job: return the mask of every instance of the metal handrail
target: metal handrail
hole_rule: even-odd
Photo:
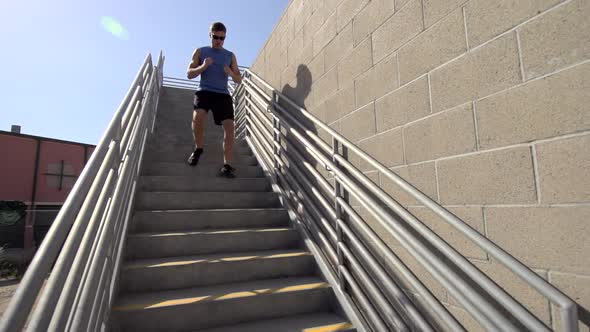
[[[111,305],[117,292],[117,284],[126,232],[134,203],[137,182],[143,159],[143,152],[148,138],[153,132],[158,101],[163,80],[164,55],[160,53],[156,67],[152,65],[151,55],[147,55],[130,88],[65,202],[25,274],[0,323],[0,332],[21,331],[27,321],[29,331],[96,331],[108,326]]]
[[[168,76],[163,76],[163,87],[169,87],[183,89],[194,90],[198,87],[200,83],[200,79],[189,79],[172,77]],[[234,90],[237,85],[228,77],[228,87],[230,87],[230,92]],[[239,70],[242,75],[248,67],[242,66],[238,66]]]
[[[315,192],[319,190],[305,180],[305,176],[297,177],[298,165],[302,163],[307,166],[307,175],[317,176],[300,155],[294,160],[287,151],[297,151],[296,145],[303,146],[308,156],[323,165],[334,175],[335,186],[319,187],[336,202],[329,210],[324,203],[319,209],[311,198],[305,202],[311,209],[330,214],[326,219],[335,222],[338,235],[338,263],[336,270],[346,269],[340,257],[348,248],[342,250],[340,246],[345,245],[341,240],[342,226],[346,226],[340,214],[346,214],[357,224],[360,219],[338,192],[341,187],[357,198],[391,235],[399,241],[434,278],[440,282],[459,303],[481,324],[488,329],[513,330],[519,328],[497,310],[498,303],[525,327],[532,330],[547,331],[548,327],[460,254],[352,165],[339,151],[339,147],[354,152],[418,201],[431,210],[548,299],[560,308],[564,331],[577,331],[578,324],[576,303],[502,249],[473,229],[467,224],[361,150],[353,144],[247,69],[243,82],[235,92],[238,136],[245,136],[256,149],[260,151],[259,156],[275,180],[286,179],[280,183],[288,191],[292,189],[287,178],[294,178],[297,186]],[[457,322],[440,303],[425,291],[425,287],[417,287],[418,291],[439,317],[451,330],[457,330]],[[284,102],[332,137],[332,147],[295,119],[283,106]],[[450,267],[447,262],[434,255],[431,249],[402,227],[393,215],[382,207],[384,205],[392,210],[428,242],[429,246],[434,247],[456,266]],[[457,267],[470,279],[470,283],[463,283],[453,269]],[[345,232],[354,246],[371,246],[350,238],[353,232],[349,229]],[[409,273],[405,275],[413,285],[422,284]],[[472,287],[471,282],[488,294],[484,296]],[[286,152],[280,144],[284,139],[289,148]],[[284,135],[281,130],[283,126],[292,135]],[[289,162],[290,167],[285,167],[284,159]],[[326,217],[320,213],[317,217],[321,219]],[[413,323],[417,323],[416,317],[412,317]],[[322,199],[316,195],[315,200]]]

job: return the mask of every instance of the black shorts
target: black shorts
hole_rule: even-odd
[[[201,90],[195,93],[194,102],[194,110],[203,109],[207,111],[211,110],[213,113],[214,121],[216,125],[221,125],[223,120],[234,120],[234,114],[233,101],[231,96],[227,94]]]

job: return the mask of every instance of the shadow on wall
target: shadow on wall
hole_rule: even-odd
[[[311,73],[307,66],[300,64],[298,67],[296,77],[296,84],[293,88],[291,85],[287,84],[283,87],[281,93],[293,101],[299,106],[307,110],[305,102],[311,91],[312,79]],[[283,100],[279,100],[279,104],[285,108],[287,112],[300,122],[306,129],[317,135],[317,130],[316,126],[313,122],[303,115],[299,109],[293,107]],[[310,155],[306,153],[304,149],[295,136],[283,128],[283,133],[286,134],[287,140],[293,144],[289,145],[283,144],[283,147],[286,153],[289,153],[289,148],[297,147],[297,149],[311,165],[315,167],[317,163],[313,159]],[[294,128],[299,129],[296,124],[288,124],[292,125]],[[296,158],[296,155],[290,154],[291,158]],[[302,134],[305,132],[299,130]]]

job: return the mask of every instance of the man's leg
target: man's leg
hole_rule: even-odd
[[[233,158],[233,148],[235,140],[234,132],[235,128],[234,124],[234,120],[228,119],[222,122],[224,134],[223,150],[224,156],[224,164],[231,165]]]
[[[193,119],[192,123],[193,135],[195,144],[195,148],[200,148],[201,150],[204,146],[204,135],[205,123],[207,115],[207,111],[203,109],[196,109],[193,113]]]
[[[195,109],[193,113],[192,127],[195,146],[195,149],[188,159],[187,161],[189,165],[193,166],[197,165],[199,158],[203,151],[204,145],[204,133],[205,123],[207,115],[207,111],[203,109]]]

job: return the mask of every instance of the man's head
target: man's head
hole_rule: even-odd
[[[220,22],[213,22],[210,28],[210,32],[211,44],[213,48],[222,48],[226,34],[226,28],[224,24]]]

